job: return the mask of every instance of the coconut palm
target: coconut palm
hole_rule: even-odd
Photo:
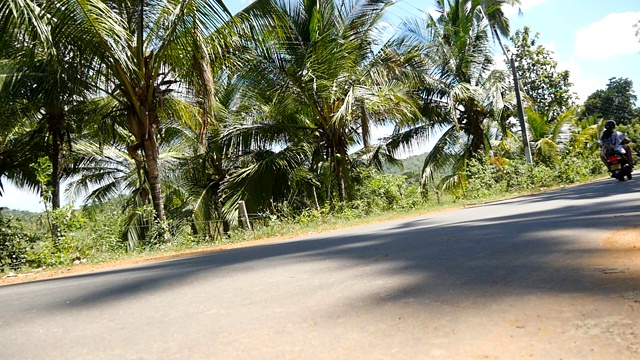
[[[401,79],[391,80],[391,73],[400,72],[402,67],[394,58],[394,54],[381,41],[381,18],[391,1],[313,1],[309,0],[289,1],[259,0],[239,15],[239,23],[245,27],[239,29],[239,38],[247,39],[239,61],[243,66],[241,75],[248,86],[244,98],[260,105],[248,116],[249,120],[226,131],[226,136],[245,136],[242,134],[263,134],[260,138],[254,136],[255,143],[245,143],[255,149],[268,147],[277,142],[282,149],[299,149],[290,154],[297,154],[300,149],[311,149],[311,156],[305,160],[306,166],[319,177],[323,174],[324,198],[331,201],[334,187],[341,202],[348,199],[347,183],[351,147],[360,145],[366,147],[370,145],[370,125],[418,114],[415,95],[408,92]]]
[[[517,6],[521,4],[521,0],[479,0],[479,10],[488,22],[494,39],[497,41],[508,63],[512,74],[513,86],[516,104],[517,114],[519,121],[525,158],[527,162],[531,162],[531,151],[529,145],[521,96],[520,86],[514,57],[509,55],[502,42],[502,37],[510,37],[510,31],[509,20],[504,15],[502,9],[504,5]]]
[[[488,14],[494,14],[503,1],[484,2],[472,0],[437,0],[437,16],[430,15],[425,21],[418,20],[405,24],[402,36],[404,43],[420,51],[432,68],[431,72],[440,82],[434,82],[425,93],[425,103],[437,103],[442,111],[432,113],[420,126],[397,132],[389,140],[397,146],[413,140],[413,133],[424,134],[441,134],[434,147],[425,160],[423,171],[423,182],[434,181],[437,174],[446,174],[445,180],[448,187],[464,183],[463,172],[467,161],[473,157],[488,153],[491,147],[486,133],[492,128],[492,123],[504,122],[505,114],[511,107],[505,96],[507,92],[507,73],[494,69],[490,44],[492,29]]]
[[[5,149],[5,157],[9,157],[7,152],[20,150],[22,159],[31,159],[46,156],[51,164],[51,173],[46,186],[50,189],[52,209],[60,208],[61,179],[69,173],[68,153],[72,150],[64,144],[70,144],[71,136],[76,131],[82,116],[76,109],[88,98],[93,87],[91,82],[93,59],[82,55],[75,44],[68,42],[56,32],[56,24],[49,16],[44,1],[4,1],[0,6],[0,43],[4,44],[2,58],[0,65],[0,97],[5,108],[5,124],[14,123],[11,128],[25,130],[24,137],[40,140],[26,142],[17,147]],[[0,169],[0,174],[11,176],[21,187],[36,188],[37,182],[28,162],[22,161],[18,163],[13,163],[11,168]]]
[[[560,137],[565,126],[569,124],[573,124],[577,123],[576,110],[572,108],[560,114],[555,118],[550,120],[545,114],[539,113],[530,107],[525,110],[527,117],[527,121],[530,137],[534,150],[534,157],[537,161],[546,162],[557,160],[563,145],[560,142]]]
[[[179,84],[188,84],[190,77],[194,76],[193,65],[194,54],[201,54],[204,39],[215,31],[230,14],[221,0],[151,1],[139,0],[135,1],[64,0],[49,3],[52,8],[51,12],[60,25],[59,32],[83,46],[82,50],[95,56],[100,60],[102,80],[101,85],[105,92],[117,97],[127,111],[128,128],[135,140],[129,151],[142,163],[157,219],[162,220],[166,218],[161,188],[161,172],[158,166],[159,154],[158,140],[165,120],[158,115],[167,100],[180,89]]]
[[[117,197],[122,197],[126,199],[124,210],[126,216],[123,232],[123,238],[131,249],[136,247],[141,241],[156,239],[146,238],[146,234],[155,223],[151,205],[149,184],[140,165],[140,159],[130,149],[135,140],[127,129],[126,112],[113,97],[106,97],[89,100],[84,109],[89,121],[82,134],[78,134],[73,141],[75,162],[70,183],[69,194],[74,197],[82,196],[85,204],[103,203]],[[169,214],[175,214],[187,206],[184,193],[180,185],[179,176],[183,163],[193,155],[198,143],[199,128],[187,126],[197,123],[197,119],[200,114],[192,104],[180,99],[168,99],[158,115],[165,120],[163,135],[158,144],[159,148],[158,160],[162,174],[165,206]]]

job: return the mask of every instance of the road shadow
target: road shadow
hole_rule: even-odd
[[[0,293],[12,289],[37,287],[46,284],[75,289],[63,298],[77,307],[88,307],[134,297],[181,285],[196,277],[204,275],[215,278],[216,274],[233,269],[249,270],[263,266],[277,266],[278,261],[286,262],[290,257],[309,262],[340,259],[353,266],[379,266],[386,263],[393,266],[381,267],[392,275],[412,274],[421,280],[399,286],[393,291],[371,299],[372,303],[421,298],[445,297],[454,292],[477,293],[487,297],[544,292],[604,295],[616,290],[615,281],[604,285],[597,281],[597,275],[578,261],[572,261],[608,251],[592,240],[582,243],[580,238],[640,223],[640,183],[633,181],[620,183],[604,180],[593,183],[487,205],[428,215],[356,229],[343,230],[314,236],[221,251],[137,266],[16,285],[0,288]],[[44,297],[40,305],[56,310],[68,310],[63,301],[49,301]],[[525,212],[521,209],[555,201],[556,206]],[[98,280],[104,281],[98,290],[81,284]],[[640,279],[625,279],[625,286],[640,287]],[[585,200],[591,200],[598,205],[585,206]]]

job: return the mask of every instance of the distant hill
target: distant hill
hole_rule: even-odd
[[[424,154],[414,155],[409,157],[401,160],[404,166],[404,169],[399,168],[388,164],[385,165],[383,170],[385,174],[405,175],[409,181],[418,181],[420,172],[421,172],[424,161],[428,154],[429,153],[422,153]]]
[[[17,210],[6,208],[0,207],[0,215],[3,216],[8,217],[27,218],[34,217],[38,215],[38,213],[34,212],[21,210]]]

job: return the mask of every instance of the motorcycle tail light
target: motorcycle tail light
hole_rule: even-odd
[[[609,162],[617,162],[618,159],[617,156],[610,156],[609,158]]]

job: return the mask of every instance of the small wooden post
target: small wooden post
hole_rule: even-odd
[[[239,201],[239,214],[241,218],[242,224],[243,222],[243,228],[250,230],[252,229],[249,220],[248,215],[246,209],[245,202],[243,201]]]

